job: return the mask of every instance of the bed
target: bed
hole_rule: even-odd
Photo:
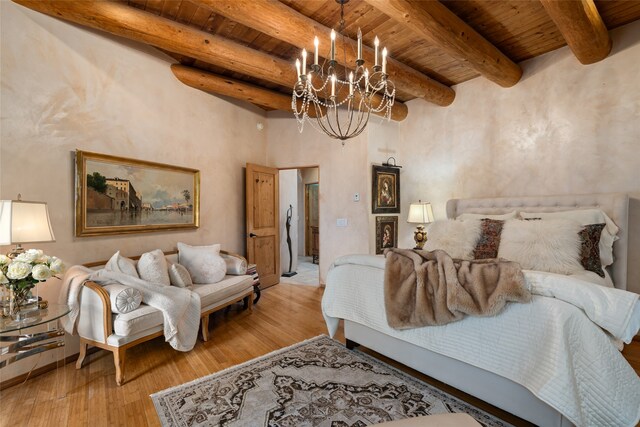
[[[338,320],[344,320],[344,331],[348,346],[360,344],[537,425],[544,426],[599,425],[635,425],[640,417],[640,380],[608,336],[585,318],[584,312],[553,298],[536,297],[531,304],[510,304],[498,316],[482,318],[468,318],[447,325],[399,331],[387,327],[382,295],[384,258],[371,256],[351,256],[337,261],[329,272],[323,304],[323,312],[331,336],[336,332]],[[593,194],[587,195],[468,199],[450,200],[447,204],[447,217],[455,218],[464,213],[503,214],[511,211],[548,212],[593,208],[602,209],[619,227],[618,239],[613,246],[614,262],[608,270],[616,288],[625,290],[627,285],[628,197],[624,194]],[[490,331],[500,330],[500,339],[490,338]],[[586,338],[574,340],[576,329]],[[638,317],[640,302],[632,312]]]

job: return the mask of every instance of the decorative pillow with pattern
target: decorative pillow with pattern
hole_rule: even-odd
[[[605,277],[601,262],[599,244],[601,237],[601,233],[606,225],[604,222],[599,224],[592,224],[584,226],[579,233],[582,242],[580,256],[580,261],[585,270],[591,271],[603,278]]]
[[[497,258],[499,249],[502,229],[504,224],[504,220],[486,219],[482,219],[481,222],[480,235],[473,252],[473,259],[486,259]]]
[[[142,254],[137,265],[137,270],[141,279],[155,284],[159,284],[164,286],[168,286],[171,284],[168,271],[167,261],[164,254],[160,249],[158,249]]]

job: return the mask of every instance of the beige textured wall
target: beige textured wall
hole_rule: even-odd
[[[266,132],[256,130],[256,122],[265,122],[264,112],[245,103],[239,105],[228,100],[211,96],[183,85],[174,78],[169,68],[170,61],[154,51],[94,32],[85,30],[31,11],[3,0],[0,4],[1,22],[1,72],[0,195],[2,199],[14,198],[21,192],[24,200],[48,201],[54,231],[57,239],[55,243],[35,245],[71,264],[109,258],[117,249],[130,256],[157,248],[171,251],[179,240],[195,244],[220,242],[228,250],[244,253],[244,164],[250,162],[264,164],[266,160]],[[141,234],[126,236],[74,238],[74,172],[72,152],[79,149],[196,168],[201,170],[201,228],[193,231]],[[54,282],[42,287],[41,295],[55,302],[60,283]],[[66,355],[78,350],[71,346]]]
[[[343,147],[340,143],[318,132],[307,125],[301,135],[298,131],[295,120],[291,119],[289,113],[271,112],[268,119],[267,146],[268,164],[273,167],[292,167],[319,166],[320,259],[319,263],[321,282],[324,283],[329,266],[336,257],[344,254],[368,252],[368,203],[363,197],[360,202],[353,202],[352,197],[355,192],[365,195],[368,172],[367,153],[367,142],[363,134]],[[337,218],[348,218],[348,227],[337,227],[336,222]]]
[[[610,56],[601,62],[588,66],[581,65],[567,47],[522,63],[524,74],[521,82],[509,89],[503,89],[485,79],[480,78],[458,85],[456,101],[450,107],[442,108],[420,101],[410,101],[408,119],[398,125],[397,147],[399,160],[402,165],[402,215],[399,222],[401,245],[407,247],[412,244],[412,225],[405,222],[409,203],[419,199],[432,201],[435,218],[445,218],[445,202],[452,198],[569,194],[601,192],[626,192],[640,197],[640,72],[640,21],[612,31],[613,50]],[[635,201],[632,205],[630,233],[636,256],[640,255],[640,215]],[[630,259],[630,287],[640,293],[640,266]],[[387,139],[370,130],[370,140]]]

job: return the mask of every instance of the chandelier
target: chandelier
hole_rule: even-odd
[[[319,41],[317,35],[314,40],[315,49],[314,60],[307,74],[307,52],[304,48],[301,53],[302,60],[296,59],[297,80],[293,88],[292,108],[301,133],[307,120],[316,130],[323,132],[332,138],[341,140],[344,146],[345,140],[358,136],[366,128],[371,113],[377,114],[389,120],[395,97],[395,86],[387,77],[387,48],[383,49],[379,56],[379,40],[376,35],[374,42],[374,65],[371,73],[364,65],[362,54],[362,33],[358,28],[357,49],[357,58],[351,70],[347,65],[339,66],[336,60],[336,33],[332,28],[329,60],[319,63]],[[343,64],[347,64],[346,54],[347,42],[344,33],[344,4],[350,0],[335,0],[341,6],[341,16],[338,33],[342,39]]]

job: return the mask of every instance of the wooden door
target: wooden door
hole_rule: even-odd
[[[313,238],[313,232],[312,227],[319,227],[319,216],[318,193],[319,183],[310,183],[305,185],[305,255],[312,256]]]
[[[280,272],[279,235],[279,194],[278,169],[252,164],[246,164],[246,198],[247,256],[248,262],[257,265],[257,269],[260,279],[261,288],[265,288],[279,283]]]

